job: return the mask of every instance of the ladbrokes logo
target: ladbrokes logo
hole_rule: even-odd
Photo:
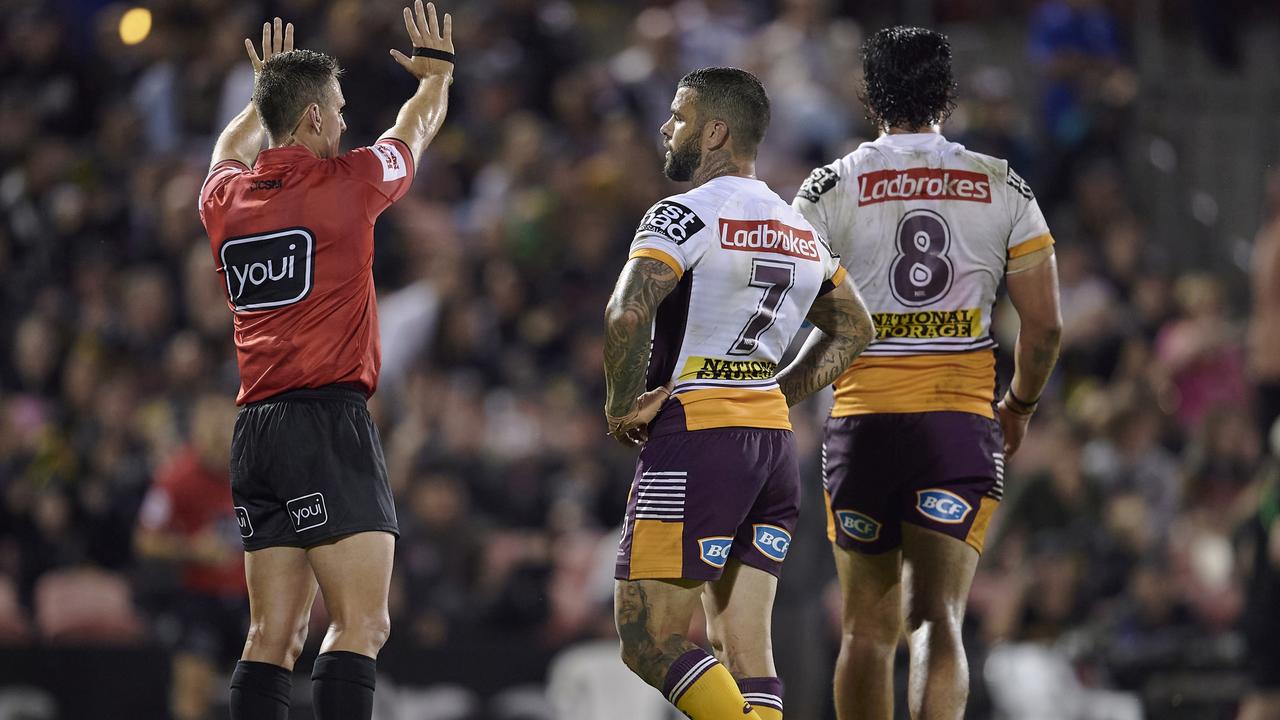
[[[887,201],[920,200],[968,201],[986,203],[991,203],[990,179],[985,174],[967,171],[924,168],[913,168],[904,170],[887,170],[871,172],[858,176],[858,205],[863,206]]]
[[[750,360],[737,361],[703,357],[689,357],[679,377],[680,380],[767,380],[776,376],[777,364],[768,361]]]
[[[981,331],[982,323],[982,313],[980,309],[973,308],[950,311],[925,311],[902,313],[874,313],[873,317],[877,331],[877,339],[896,338],[968,338],[977,337]]]
[[[761,220],[738,220],[720,219],[720,242],[724,249],[753,252],[768,252],[815,261],[819,259],[817,244],[812,232],[789,226],[775,219]]]
[[[314,240],[310,231],[301,227],[265,234],[231,239],[223,243],[220,254],[223,265],[228,296],[237,311],[270,308],[292,304],[305,298],[311,289],[314,258]]]

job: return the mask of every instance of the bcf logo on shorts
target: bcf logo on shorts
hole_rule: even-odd
[[[286,506],[296,533],[324,525],[327,521],[327,511],[322,493],[317,492],[290,500]]]
[[[707,564],[719,569],[724,567],[727,562],[732,544],[732,537],[707,537],[698,540],[701,559]]]
[[[834,514],[839,522],[839,526],[844,533],[854,539],[863,542],[870,542],[878,539],[882,524],[865,515],[851,510],[837,510]]]
[[[971,505],[962,498],[955,494],[948,491],[937,489],[917,491],[917,508],[922,514],[936,521],[947,524],[961,524],[972,509]]]
[[[791,535],[785,530],[776,526],[761,524],[753,524],[754,534],[754,544],[757,549],[768,558],[777,562],[781,562],[785,559],[791,540]]]

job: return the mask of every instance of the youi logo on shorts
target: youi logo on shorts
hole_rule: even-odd
[[[754,534],[754,546],[768,558],[777,562],[781,562],[785,559],[791,540],[791,536],[789,532],[777,526],[762,524],[753,524]]]
[[[879,538],[882,524],[865,515],[851,510],[836,510],[834,513],[841,529],[845,534],[854,539],[863,542],[870,542]]]
[[[926,516],[941,523],[952,524],[962,523],[972,509],[971,505],[961,497],[949,491],[937,489],[917,491],[917,509]]]
[[[727,562],[732,544],[732,537],[714,537],[700,538],[698,541],[701,559],[706,563],[716,568],[723,568]]]
[[[294,228],[265,234],[230,239],[223,243],[220,252],[228,296],[236,311],[272,308],[296,303],[306,297],[311,290],[314,260],[314,238],[311,232],[303,228]]]
[[[235,506],[234,510],[241,538],[247,538],[252,536],[254,531],[246,508],[242,506]]]
[[[318,492],[296,498],[287,502],[286,507],[296,532],[300,532],[324,525],[327,521],[327,511],[323,494]]]

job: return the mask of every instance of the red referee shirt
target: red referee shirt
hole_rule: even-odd
[[[199,210],[234,318],[234,334],[241,380],[237,404],[252,403],[289,390],[338,383],[357,383],[370,395],[376,388],[380,364],[380,344],[375,292],[372,273],[374,223],[379,214],[407,192],[414,174],[410,150],[400,140],[381,140],[372,146],[360,148],[331,159],[320,159],[304,147],[294,146],[261,151],[252,170],[232,159],[214,166],[200,192]]]

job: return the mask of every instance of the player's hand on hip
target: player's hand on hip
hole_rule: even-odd
[[[254,70],[255,78],[260,74],[262,66],[269,58],[277,54],[294,50],[294,27],[292,23],[284,24],[280,18],[276,17],[273,23],[264,23],[262,30],[262,54],[260,58],[250,38],[245,39],[245,46]]]
[[[1024,439],[1033,412],[1020,412],[1009,407],[1006,400],[1001,400],[996,409],[997,418],[1003,431],[1004,443],[1004,451],[1006,463],[1016,452]]]
[[[452,78],[454,66],[454,47],[452,37],[452,17],[445,12],[442,24],[438,22],[434,4],[429,2],[424,6],[422,0],[415,0],[414,11],[407,7],[403,9],[404,22],[413,48],[413,56],[409,57],[394,48],[390,51],[393,58],[414,77],[420,80],[438,76]]]
[[[647,392],[637,398],[630,413],[620,418],[606,416],[609,426],[609,434],[623,444],[632,448],[648,440],[648,426],[671,394],[672,386],[668,384]]]

